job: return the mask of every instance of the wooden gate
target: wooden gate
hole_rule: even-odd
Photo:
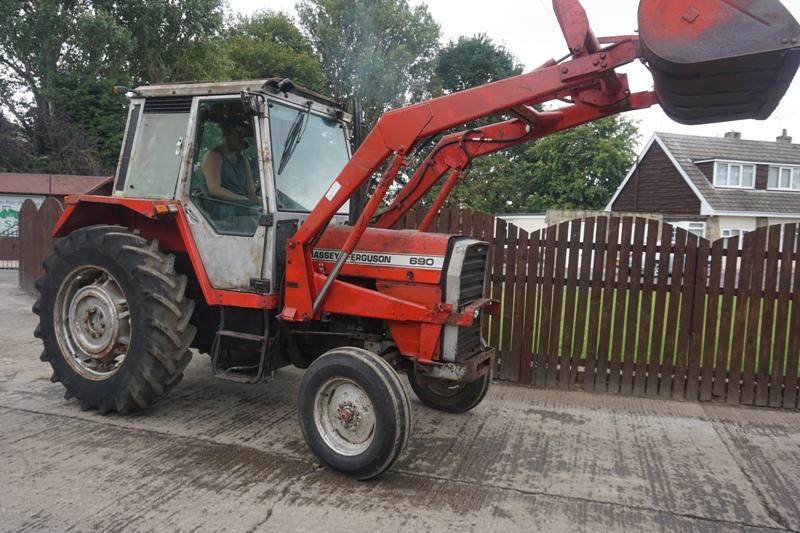
[[[443,209],[432,231],[463,233],[492,243],[486,293],[502,301],[501,314],[484,323],[487,340],[499,350],[497,378],[543,387],[702,400],[719,399],[732,403],[794,408],[798,406],[798,363],[800,352],[800,272],[798,265],[798,225],[792,224],[762,228],[739,237],[710,242],[683,229],[642,218],[595,217],[564,222],[530,234],[502,220],[472,212]],[[421,215],[412,212],[404,220],[405,227],[414,227]]]
[[[35,290],[35,282],[43,273],[42,261],[52,253],[54,241],[52,231],[63,210],[61,205],[55,198],[47,198],[38,209],[33,201],[27,199],[23,204],[19,216],[19,279],[20,287],[27,291],[31,292]]]
[[[13,270],[18,268],[19,256],[19,241],[18,224],[14,225],[0,232],[0,270]]]

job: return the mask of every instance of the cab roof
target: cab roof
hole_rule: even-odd
[[[265,79],[229,81],[220,82],[210,81],[175,82],[138,86],[133,92],[137,95],[145,98],[154,97],[220,95],[237,95],[242,91],[254,91],[263,90],[267,92],[275,92],[271,85],[279,82],[282,78],[267,78]],[[295,85],[290,93],[305,97],[338,109],[342,109],[341,104],[327,97],[313,91]]]

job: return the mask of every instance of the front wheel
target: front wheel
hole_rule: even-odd
[[[470,383],[461,383],[429,378],[421,374],[417,369],[408,369],[407,376],[412,389],[423,404],[434,409],[450,413],[464,413],[474,408],[483,400],[487,393],[491,379],[490,371],[486,373],[476,380]]]
[[[329,467],[361,480],[376,477],[389,468],[401,454],[407,443],[411,428],[411,412],[409,399],[396,373],[387,362],[372,352],[354,347],[344,347],[330,350],[315,360],[305,373],[300,385],[298,406],[301,429],[308,445],[319,461]]]

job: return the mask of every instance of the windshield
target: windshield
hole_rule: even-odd
[[[291,107],[271,101],[269,118],[272,149],[272,164],[276,181],[278,210],[310,212],[348,161],[348,155],[344,128],[339,122],[310,113],[305,108],[301,109]],[[345,214],[349,208],[349,201],[338,211]]]

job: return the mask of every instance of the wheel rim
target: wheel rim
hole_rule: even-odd
[[[115,278],[104,268],[95,266],[81,266],[66,276],[59,289],[55,304],[55,330],[60,348],[70,366],[83,377],[93,380],[104,380],[114,375],[124,362],[130,342],[131,323],[129,306],[121,287]]]
[[[314,403],[314,422],[318,432],[329,448],[341,455],[350,456],[359,455],[368,449],[374,438],[376,420],[374,407],[366,392],[352,380],[336,377],[328,380],[317,391]]]

